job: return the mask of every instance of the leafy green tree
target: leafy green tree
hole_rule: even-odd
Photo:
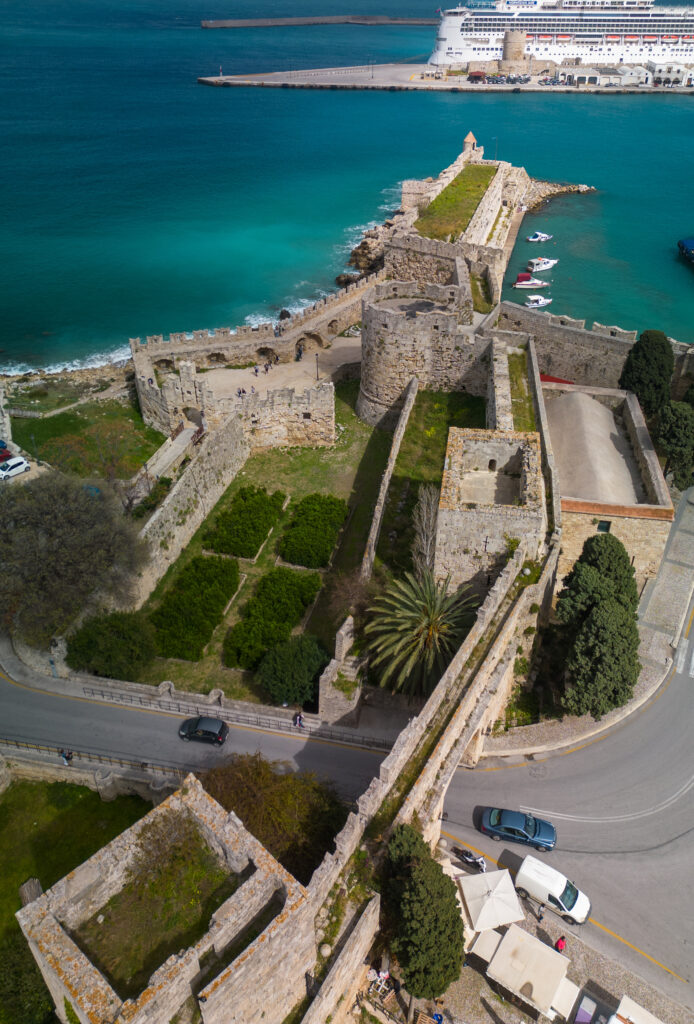
[[[294,877],[306,884],[346,820],[347,811],[332,787],[320,781],[312,772],[287,772],[285,764],[265,760],[260,753],[237,755],[205,774],[203,781],[206,791],[228,811],[234,811],[248,829]]]
[[[608,533],[596,533],[585,541],[581,555],[567,576],[557,604],[556,613],[558,620],[575,634],[593,607],[607,600],[616,600],[633,613],[638,605],[638,594],[634,578],[634,570],[625,547],[617,537]]]
[[[49,471],[29,481],[0,488],[0,516],[4,529],[3,553],[0,562],[0,617],[7,626],[14,626],[30,643],[43,644],[53,635],[64,632],[83,608],[98,594],[100,598],[110,595],[123,602],[131,597],[134,578],[148,558],[147,545],[139,538],[136,526],[124,517],[119,500],[103,481],[92,484]]]
[[[292,629],[288,623],[269,620],[260,615],[254,615],[243,618],[228,630],[223,645],[225,665],[229,667],[239,666],[246,669],[255,669],[269,648],[288,640]]]
[[[654,415],[670,401],[670,383],[674,368],[674,356],[672,348],[665,334],[658,330],[648,330],[643,332],[628,354],[619,381],[620,388],[634,392],[646,416],[650,417]]]
[[[369,609],[370,619],[365,628],[372,666],[381,669],[380,685],[413,696],[430,694],[461,643],[471,624],[474,600],[465,586],[450,594],[446,593],[449,579],[438,585],[429,570],[424,569],[419,579],[409,572],[401,579],[393,579]]]
[[[639,635],[634,614],[617,601],[607,600],[593,608],[578,632],[567,659],[565,688],[561,703],[565,710],[576,715],[591,714],[596,720],[614,708],[622,706],[633,696],[633,688],[637,681],[641,667],[638,658]]]
[[[68,638],[66,662],[72,668],[115,679],[136,680],[140,671],[148,666],[156,655],[156,640],[155,629],[146,616],[141,613],[117,612],[106,615],[98,616],[87,620],[76,633]]]
[[[694,459],[694,408],[685,402],[673,402],[665,406],[661,411],[658,435],[658,444],[667,457],[665,469],[666,475],[672,465],[676,487],[683,490],[691,484],[692,463]]]
[[[330,659],[315,637],[305,634],[291,638],[283,644],[271,648],[264,656],[259,666],[256,679],[270,695],[275,703],[294,703],[303,704],[311,699],[315,694],[318,676]]]
[[[440,865],[434,860],[422,838],[411,826],[403,825],[395,830],[388,849],[389,877],[386,888],[386,909],[392,949],[401,967],[403,983],[411,997],[418,998],[435,998],[443,994],[451,983],[459,977],[463,956],[464,931],[453,880],[445,875]]]
[[[694,384],[691,384],[685,393],[682,400],[690,406],[694,408]]]

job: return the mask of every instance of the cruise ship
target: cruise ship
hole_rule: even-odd
[[[434,51],[429,59],[430,64],[442,66],[466,64],[471,61],[514,60],[531,56],[539,61],[568,62],[591,64],[643,64],[647,61],[670,62],[687,65],[694,62],[694,7],[655,6],[653,0],[471,0],[465,5],[443,11]]]

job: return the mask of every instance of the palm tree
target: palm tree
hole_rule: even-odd
[[[469,629],[475,600],[470,596],[468,587],[464,586],[447,595],[450,576],[441,584],[437,584],[431,571],[426,569],[419,578],[408,572],[402,579],[393,579],[369,609],[370,620],[365,628],[371,666],[383,666],[379,685],[412,696],[426,696],[432,691]]]

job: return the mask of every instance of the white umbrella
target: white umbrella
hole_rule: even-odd
[[[524,914],[520,904],[508,869],[474,875],[460,875],[457,880],[463,895],[473,929],[478,932],[499,927],[524,919]]]

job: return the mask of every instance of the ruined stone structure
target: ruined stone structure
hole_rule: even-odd
[[[206,1024],[240,1021],[279,1022],[283,1019],[282,1005],[295,1003],[305,992],[304,972],[314,964],[316,952],[308,893],[254,838],[233,813],[224,812],[191,774],[177,792],[18,913],[17,918],[53,998],[59,1018],[67,1023],[66,1000],[82,1024],[167,1024],[193,995]],[[240,875],[240,883],[232,895],[214,911],[204,935],[191,947],[171,955],[152,975],[138,998],[122,999],[74,939],[80,925],[106,909],[109,900],[123,889],[138,852],[139,837],[148,825],[166,813],[189,816],[220,864],[231,874]],[[215,974],[208,965],[224,963],[225,955],[256,917],[274,903],[278,912],[255,941]],[[257,1000],[256,1014],[249,1013],[245,994],[249,990],[273,992],[273,999]],[[252,957],[253,948],[262,948],[262,956]]]
[[[466,430],[451,428],[449,432],[438,513],[434,570],[437,580],[449,577],[452,589],[464,582],[474,582],[484,593],[523,537],[528,558],[536,559],[544,549],[547,524],[538,435],[513,432]]]

